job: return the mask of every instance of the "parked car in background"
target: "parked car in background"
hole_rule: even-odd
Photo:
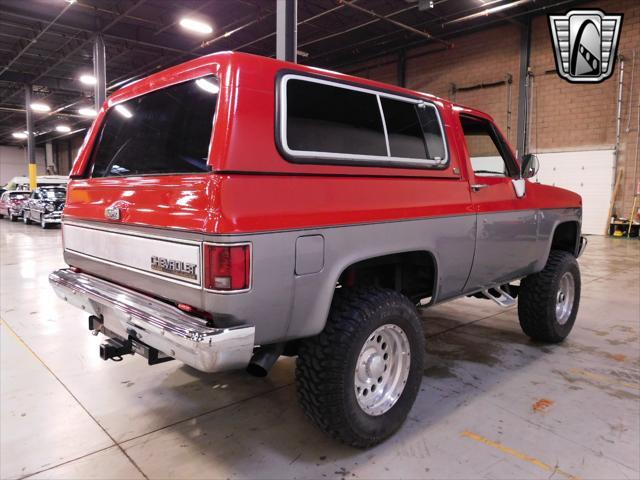
[[[40,175],[36,177],[37,187],[46,186],[58,186],[65,187],[68,181],[68,177],[63,175]],[[25,190],[30,191],[30,180],[28,176],[16,176],[11,179],[3,188],[7,190]]]
[[[0,197],[0,218],[6,216],[12,221],[17,221],[22,214],[22,204],[30,198],[30,192],[26,191],[5,191]]]
[[[23,220],[25,224],[29,224],[33,222],[39,222],[42,228],[45,229],[52,224],[60,224],[66,196],[66,189],[62,187],[39,187],[32,192],[30,197],[23,205]]]

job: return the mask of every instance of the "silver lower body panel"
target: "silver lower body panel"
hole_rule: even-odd
[[[251,326],[220,328],[211,326],[204,320],[190,315],[171,305],[151,297],[90,275],[63,268],[50,274],[49,281],[58,296],[69,303],[85,311],[102,319],[106,328],[124,338],[135,338],[152,347],[203,372],[217,372],[244,368],[250,360],[254,346],[255,327]]]

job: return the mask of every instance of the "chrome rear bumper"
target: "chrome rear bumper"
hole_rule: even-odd
[[[49,213],[46,213],[42,215],[43,221],[46,223],[56,223],[60,224],[62,220],[62,216],[61,212],[53,212]]]
[[[151,297],[87,274],[75,272],[69,269],[62,269],[49,274],[49,281],[58,296],[88,313],[102,318],[107,328],[126,339],[130,337],[135,338],[156,349],[201,371],[208,372],[216,372],[244,368],[248,364],[253,351],[255,330],[254,326],[246,326],[227,328],[219,328],[208,326],[206,321],[187,314],[175,307]]]

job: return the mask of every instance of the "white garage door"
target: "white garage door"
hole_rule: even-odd
[[[537,154],[540,162],[540,168],[537,178],[540,183],[562,187],[580,194],[583,199],[583,217],[582,232],[586,234],[593,234],[602,235],[605,229],[614,179],[614,150],[601,150],[543,153]]]

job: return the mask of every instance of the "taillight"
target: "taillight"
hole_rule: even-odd
[[[249,245],[235,245],[231,246],[217,245],[209,245],[205,244],[204,249],[205,273],[204,278],[205,284],[205,288],[212,290],[231,291],[248,289],[250,284],[250,266],[251,262]]]

